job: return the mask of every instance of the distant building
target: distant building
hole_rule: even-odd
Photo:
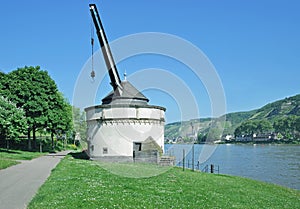
[[[251,135],[245,135],[237,136],[235,139],[235,141],[240,142],[252,142],[250,141],[257,142],[264,142],[271,141],[277,139],[276,134],[272,133],[263,133],[257,134],[255,133]]]
[[[257,134],[256,136],[256,133],[253,137],[253,141],[259,142],[270,141],[272,138],[271,134]]]
[[[227,135],[223,135],[222,138],[223,141],[232,141],[234,138],[234,136],[229,134],[225,134]]]
[[[242,136],[237,136],[235,139],[235,141],[240,142],[248,142],[252,141],[252,139],[253,137],[249,135],[240,135]]]

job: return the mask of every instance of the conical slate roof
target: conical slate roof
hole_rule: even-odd
[[[106,97],[102,99],[102,104],[147,104],[149,101],[150,100],[146,97],[134,87],[131,83],[126,80],[121,82],[122,90],[121,96],[120,94],[114,91],[110,92]]]

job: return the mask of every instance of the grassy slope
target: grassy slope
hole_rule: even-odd
[[[115,175],[101,168],[97,162],[77,159],[68,156],[59,164],[31,202],[28,208],[127,208],[233,208],[300,208],[300,192],[282,187],[237,177],[222,175],[217,175],[187,171],[183,172],[180,168],[173,168],[160,175],[148,178],[128,178]]]
[[[15,160],[30,160],[32,159],[40,156],[44,154],[43,153],[35,152],[31,152],[16,150],[11,150],[1,149],[0,147],[0,169],[3,169],[13,165],[17,164],[19,163]]]

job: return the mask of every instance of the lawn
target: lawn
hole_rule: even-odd
[[[15,165],[19,163],[17,161],[8,159],[4,159],[0,158],[0,170],[3,169],[4,169],[13,165]]]
[[[37,157],[44,155],[46,153],[32,152],[16,150],[12,150],[2,149],[0,147],[0,169],[3,169],[13,165],[18,164],[17,160],[30,160]]]
[[[126,170],[127,177],[130,169],[135,175],[145,169],[145,165],[140,165],[112,164],[104,169],[98,162],[73,158],[72,156],[68,156],[53,170],[51,175],[35,196],[28,207],[30,209],[39,208],[86,208],[90,209],[97,208],[281,208],[300,208],[300,192],[279,186],[260,182],[243,178],[224,175],[211,174],[188,171],[190,170],[183,171],[179,168],[174,168],[168,169],[156,176],[144,178],[131,178],[114,174],[106,170]],[[153,166],[149,166],[147,170],[150,171],[157,168]]]

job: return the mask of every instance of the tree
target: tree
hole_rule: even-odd
[[[235,131],[235,136],[246,135],[253,135],[257,129],[257,123],[255,121],[250,120],[243,122]]]
[[[251,136],[255,133],[261,134],[270,132],[273,128],[272,124],[269,121],[265,120],[249,120],[242,123],[242,124],[235,129],[234,135],[236,136],[247,135],[251,135]]]
[[[50,130],[51,136],[52,147],[54,150],[54,135],[65,135],[66,137],[70,136],[73,137],[73,133],[72,112],[72,108],[70,104],[64,99],[63,95],[59,92],[57,92],[52,98],[49,102],[49,107],[47,115],[47,123],[46,127],[49,132]]]
[[[239,126],[235,129],[234,134],[234,136],[237,137],[242,135],[242,130],[241,126]]]
[[[87,131],[86,117],[85,112],[80,110],[80,108],[73,107],[73,120],[74,128],[76,135],[80,137],[81,142],[86,142],[86,129]]]
[[[2,91],[4,90],[2,90],[4,86],[5,81],[7,78],[6,74],[0,71],[0,85],[1,95],[4,93]]]
[[[280,133],[284,136],[285,140],[286,139],[296,138],[296,133],[299,132],[300,128],[299,130],[300,117],[298,116],[291,115],[291,116],[284,117],[279,119],[275,121],[273,127],[274,125],[275,132]]]
[[[66,111],[66,104],[61,96],[59,96],[57,87],[55,83],[48,74],[48,72],[41,70],[39,66],[33,67],[29,67],[25,66],[24,68],[20,68],[8,74],[5,81],[1,82],[2,93],[11,101],[15,103],[17,107],[22,108],[25,112],[27,123],[28,146],[31,150],[31,132],[33,137],[33,146],[36,147],[36,132],[38,129],[49,128],[51,131],[61,129],[67,129],[71,127],[63,126],[68,123],[66,117],[72,117],[66,115],[71,112]]]
[[[2,96],[0,96],[0,134],[1,138],[18,140],[18,136],[26,130],[26,122],[25,113],[22,108],[17,108],[15,104],[9,101]]]
[[[197,137],[197,140],[199,144],[202,143],[204,143],[205,142],[207,138],[207,134],[204,134],[204,135],[201,133],[199,133]]]
[[[209,131],[206,136],[206,142],[213,142],[217,140],[220,140],[222,136],[222,132],[223,130],[217,127],[211,127],[209,130]]]
[[[295,120],[295,128],[298,140],[300,139],[300,117],[297,117]]]
[[[256,121],[256,132],[259,133],[266,133],[271,132],[271,131],[273,128],[272,123],[266,120],[258,120],[260,121]]]

